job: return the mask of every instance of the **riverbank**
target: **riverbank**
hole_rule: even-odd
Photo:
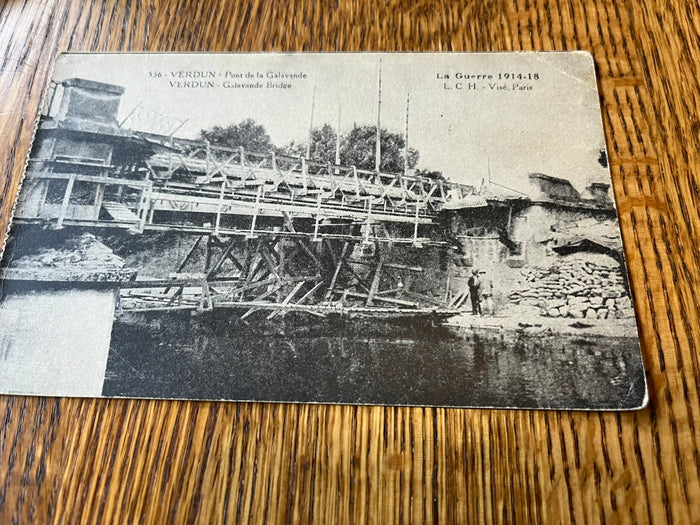
[[[497,314],[480,316],[465,312],[450,318],[444,324],[449,327],[457,330],[504,331],[516,331],[534,335],[552,333],[571,335],[609,337],[628,337],[637,338],[637,328],[635,318],[615,319],[585,319],[557,318],[534,315],[531,308],[515,306]]]

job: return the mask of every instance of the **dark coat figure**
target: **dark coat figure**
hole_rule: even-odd
[[[474,269],[471,276],[468,281],[468,285],[469,289],[473,315],[482,314],[481,303],[481,281],[479,277],[479,273],[478,269]]]

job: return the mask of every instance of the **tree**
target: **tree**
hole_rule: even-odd
[[[209,141],[213,145],[234,148],[242,147],[247,150],[262,153],[266,153],[275,149],[270,137],[263,126],[249,118],[244,120],[239,123],[225,127],[215,126],[209,130],[200,130],[200,139]]]
[[[311,146],[309,159],[315,161],[325,163],[330,162],[335,163],[336,135],[335,131],[329,124],[325,124],[320,128],[314,128],[311,133]],[[307,148],[307,142],[297,143],[291,142],[284,149],[287,154],[295,156],[306,156]]]
[[[341,163],[355,166],[360,169],[375,170],[376,142],[376,126],[355,126],[341,141]],[[398,173],[404,171],[404,154],[405,142],[402,135],[382,129],[381,134],[381,155],[380,172]],[[408,168],[414,168],[419,158],[418,150],[408,147]]]
[[[355,126],[349,133],[340,136],[340,164],[348,166],[353,165],[360,169],[375,170],[376,140],[376,126]],[[405,142],[403,137],[399,134],[383,129],[381,137],[381,161],[380,170],[384,172],[397,173],[404,171],[404,152]],[[335,163],[336,133],[329,124],[325,124],[320,128],[314,128],[311,133],[310,160]],[[284,149],[288,154],[298,156],[306,156],[307,142],[301,143],[290,143]],[[419,155],[418,151],[409,147],[408,154],[408,168],[414,168],[418,161]]]

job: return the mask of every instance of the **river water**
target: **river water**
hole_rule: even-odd
[[[558,334],[529,335],[514,332],[455,330],[424,325],[357,322],[327,320],[309,325],[281,325],[243,324],[224,312],[219,311],[196,316],[185,314],[133,314],[115,321],[103,392],[103,396],[112,396],[368,404],[600,409],[639,408],[645,394],[644,372],[637,340],[630,338],[577,337]]]

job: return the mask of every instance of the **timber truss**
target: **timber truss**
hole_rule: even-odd
[[[242,320],[254,315],[268,320],[295,312],[322,317],[333,315],[401,317],[405,316],[441,319],[458,313],[444,299],[447,290],[431,290],[432,295],[414,288],[414,284],[425,277],[426,268],[391,262],[393,246],[381,243],[369,244],[358,241],[351,234],[346,240],[325,238],[314,241],[307,237],[268,234],[255,237],[203,235],[195,237],[188,252],[168,280],[136,280],[121,284],[118,313],[187,310],[202,312],[221,307],[238,311]]]
[[[241,310],[243,319],[264,312],[269,319],[295,311],[320,316],[336,313],[429,316],[453,315],[445,286],[431,269],[403,264],[406,250],[448,250],[438,215],[448,200],[461,198],[474,189],[440,180],[409,174],[391,174],[328,163],[313,162],[305,158],[211,146],[208,142],[178,139],[74,119],[48,118],[41,122],[15,215],[16,222],[53,227],[119,228],[135,234],[150,232],[176,232],[196,238],[190,251],[168,279],[137,279],[121,284],[119,311],[198,310],[225,308]]]
[[[153,136],[111,137],[117,141],[138,141],[140,151],[147,151],[140,162],[124,166],[115,166],[106,161],[53,155],[47,158],[31,159],[26,179],[27,188],[21,198],[32,201],[21,205],[16,218],[21,222],[52,221],[56,227],[73,226],[116,227],[141,232],[148,230],[175,230],[224,235],[248,234],[257,235],[263,218],[302,219],[312,222],[314,240],[321,238],[324,225],[335,222],[370,225],[380,223],[404,224],[412,227],[411,233],[391,242],[427,243],[432,240],[421,235],[420,227],[433,224],[444,203],[451,198],[459,198],[467,189],[463,186],[420,176],[373,172],[345,166],[312,162],[304,158],[250,152],[240,148],[234,149],[210,146],[207,142],[183,141],[159,141]],[[240,218],[250,221],[242,227]]]

